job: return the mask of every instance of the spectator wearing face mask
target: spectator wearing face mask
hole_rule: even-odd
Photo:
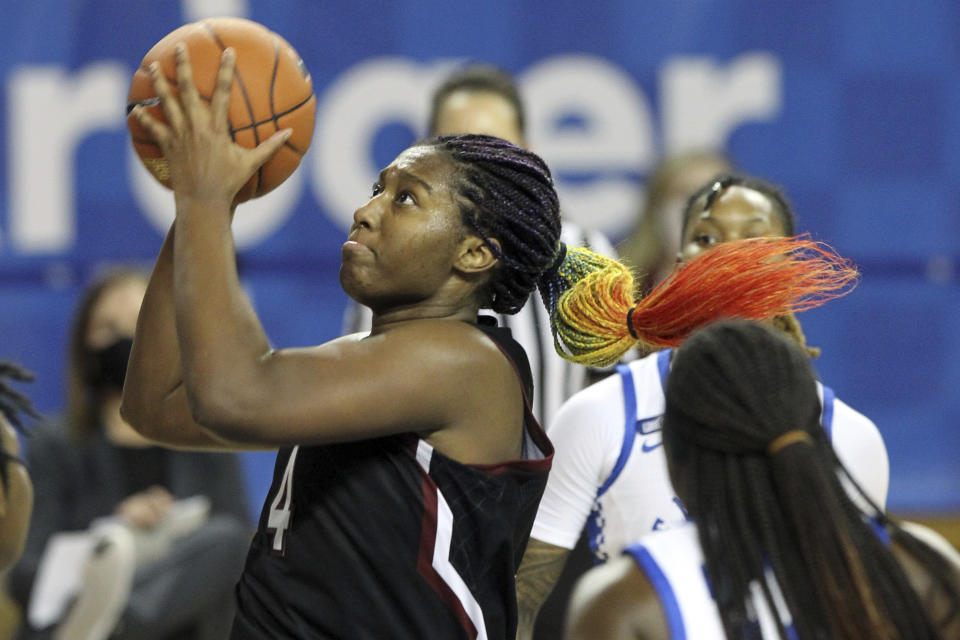
[[[200,639],[222,637],[232,616],[232,590],[241,569],[250,533],[243,480],[238,462],[232,455],[173,451],[156,447],[133,430],[119,415],[120,398],[137,319],[146,286],[146,275],[126,268],[112,271],[92,282],[83,293],[69,333],[66,410],[61,420],[37,426],[27,446],[27,460],[35,486],[34,516],[23,557],[10,576],[14,598],[25,608],[23,638],[173,638]],[[36,588],[38,572],[59,534],[88,532],[92,542],[73,601],[55,620],[39,620],[28,613],[43,608],[30,600],[43,597],[44,590]]]

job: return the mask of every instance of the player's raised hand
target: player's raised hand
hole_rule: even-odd
[[[279,131],[253,149],[248,149],[234,142],[230,135],[227,113],[234,73],[235,55],[233,48],[227,48],[223,53],[215,87],[209,107],[201,99],[194,83],[187,48],[180,43],[176,48],[176,72],[178,96],[174,96],[156,61],[150,65],[154,88],[167,120],[166,124],[150,116],[142,106],[136,107],[132,113],[160,146],[169,168],[171,184],[177,197],[232,203],[238,191],[256,170],[270,158],[289,137],[291,130],[287,129]]]

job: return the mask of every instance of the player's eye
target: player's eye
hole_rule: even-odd
[[[383,189],[383,184],[378,181],[373,184],[371,192],[371,197],[374,197],[382,193]]]
[[[407,191],[400,191],[395,200],[399,204],[417,204],[416,199],[411,192]]]

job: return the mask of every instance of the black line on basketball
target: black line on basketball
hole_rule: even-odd
[[[234,77],[241,91],[242,96],[248,112],[249,118],[251,122],[255,120],[255,114],[245,85],[239,69],[235,67],[234,72]],[[209,24],[204,22],[203,26],[215,43],[220,49],[222,54],[226,47],[216,32]],[[253,192],[258,194],[262,176],[262,166],[257,172],[257,181]],[[260,142],[257,130],[253,128],[254,142],[254,146],[258,146]]]
[[[312,92],[309,96],[297,104],[277,114],[276,115],[275,119],[278,120],[284,116],[289,114],[306,104],[310,102],[310,100],[314,98],[314,94]],[[253,127],[257,127],[266,123],[275,118],[272,118],[261,121],[253,122],[251,124],[238,127],[237,131],[241,131]]]
[[[275,94],[275,83],[277,75],[279,63],[279,40],[274,36],[274,52],[275,54],[273,67],[270,82],[270,89],[269,102],[271,115],[275,126],[275,130],[279,130],[278,119],[275,112],[274,100]]]

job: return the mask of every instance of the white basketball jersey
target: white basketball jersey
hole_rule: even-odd
[[[671,530],[648,534],[623,551],[634,559],[647,575],[658,595],[668,622],[671,640],[726,640],[719,611],[713,599],[704,568],[704,562],[695,524],[689,523]],[[751,594],[747,609],[755,612],[760,635],[765,640],[779,640],[776,622],[759,584],[751,584]],[[772,571],[767,571],[766,579],[778,611],[789,633],[792,620]]]
[[[663,452],[661,427],[665,404],[664,387],[669,369],[671,349],[616,368],[622,387],[624,421],[621,427],[623,440],[616,460],[605,481],[599,487],[586,525],[589,542],[599,561],[604,561],[612,554],[618,554],[626,545],[647,533],[669,528],[687,520],[684,507],[675,495],[668,476],[666,457]],[[885,505],[888,478],[886,451],[874,423],[836,399],[832,390],[818,382],[817,387],[822,406],[821,423],[840,458],[853,476],[880,507]]]

